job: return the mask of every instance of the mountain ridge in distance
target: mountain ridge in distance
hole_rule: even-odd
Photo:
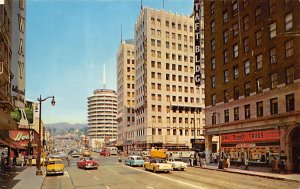
[[[47,129],[52,128],[56,128],[58,130],[63,130],[71,128],[77,129],[81,129],[82,128],[87,127],[87,124],[83,123],[77,123],[73,124],[65,122],[61,122],[57,123],[45,124],[45,126]]]

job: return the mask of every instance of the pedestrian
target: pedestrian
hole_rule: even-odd
[[[285,163],[285,160],[286,159],[282,158],[280,164],[280,171],[279,172],[283,171],[286,175],[287,171],[286,173]]]
[[[190,166],[193,167],[194,161],[193,154],[190,154],[190,159],[189,157],[190,162]]]
[[[280,164],[279,159],[275,158],[274,167],[274,172],[279,173],[280,172],[279,169]]]
[[[245,158],[245,170],[249,170],[249,162],[248,158]]]
[[[231,167],[230,166],[230,156],[228,154],[227,161],[227,168]]]
[[[271,169],[272,167],[271,172],[273,172],[275,171],[275,158],[276,157],[272,156],[271,161]]]
[[[66,160],[67,158],[68,167],[70,164],[70,156],[67,156]]]
[[[28,164],[30,165],[27,165],[31,167],[32,165],[32,155],[29,155],[28,158]]]

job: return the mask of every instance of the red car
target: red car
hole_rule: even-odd
[[[89,169],[93,169],[93,168],[97,169],[99,165],[97,161],[93,160],[93,158],[89,157],[91,158],[81,158],[77,163],[78,168]]]
[[[110,156],[110,152],[105,150],[103,151],[102,152],[101,150],[100,155],[105,156]]]

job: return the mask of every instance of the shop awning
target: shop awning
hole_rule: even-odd
[[[0,138],[0,147],[1,145],[10,146],[10,144],[4,140]]]

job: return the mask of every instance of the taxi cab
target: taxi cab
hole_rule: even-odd
[[[144,167],[146,171],[149,170],[150,170],[156,173],[157,172],[166,172],[168,173],[173,170],[172,165],[167,163],[166,160],[162,159],[151,159],[148,161],[144,162]]]
[[[46,168],[46,176],[48,175],[59,174],[63,175],[64,173],[64,165],[62,160],[60,159],[49,159],[48,164]]]

